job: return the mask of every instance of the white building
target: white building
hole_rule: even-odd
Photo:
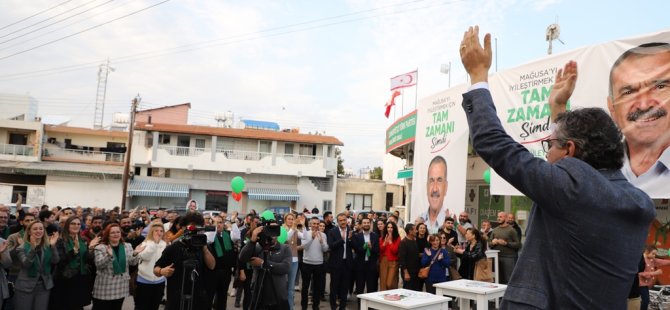
[[[121,178],[128,133],[104,130],[96,130],[84,128],[45,125],[37,121],[9,120],[0,120],[0,203],[8,204],[16,201],[18,194],[23,195],[25,204],[35,206],[46,204],[53,206],[76,206],[113,208],[121,203]]]
[[[288,132],[269,130],[210,127],[181,124],[162,124],[154,117],[154,123],[136,123],[132,150],[131,171],[135,172],[129,187],[129,207],[139,206],[184,207],[189,199],[197,200],[200,209],[239,211],[244,214],[252,209],[259,211],[272,207],[288,207],[300,211],[304,209],[332,210],[335,200],[337,165],[335,147],[343,144],[336,137],[296,133],[294,129]],[[231,181],[237,175],[245,179],[246,185],[239,203],[233,199],[231,193]]]

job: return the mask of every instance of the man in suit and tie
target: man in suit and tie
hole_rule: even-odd
[[[371,224],[369,218],[362,218],[360,224],[361,232],[353,235],[352,246],[355,252],[354,267],[356,278],[356,294],[363,294],[366,286],[368,292],[375,292],[378,288],[378,278],[377,261],[379,257],[379,237],[375,232],[371,230]]]
[[[331,277],[330,294],[330,304],[332,310],[337,309],[336,299],[339,298],[339,309],[343,310],[346,309],[348,287],[349,287],[353,264],[353,254],[352,247],[353,231],[347,225],[347,217],[343,212],[337,215],[337,226],[328,231],[327,237],[327,241],[331,251],[328,264]]]
[[[601,108],[584,108],[559,114],[553,121],[554,127],[549,138],[541,141],[546,154],[546,161],[536,157],[523,146],[507,135],[498,117],[488,86],[488,72],[491,65],[492,54],[490,34],[485,35],[484,48],[479,44],[478,27],[471,28],[465,33],[461,46],[461,59],[473,85],[463,96],[463,107],[467,116],[473,148],[498,174],[534,202],[529,215],[525,246],[518,260],[518,267],[512,272],[500,309],[625,309],[633,278],[638,272],[638,264],[650,224],[656,214],[653,202],[648,195],[628,182],[621,171],[624,155],[622,135],[608,114]]]

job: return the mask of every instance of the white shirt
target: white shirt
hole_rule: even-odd
[[[624,162],[621,170],[628,181],[645,192],[652,198],[668,198],[670,195],[670,190],[668,190],[668,184],[670,184],[670,148],[666,148],[654,164],[644,173],[638,176],[633,173],[628,156],[627,148],[624,157]]]

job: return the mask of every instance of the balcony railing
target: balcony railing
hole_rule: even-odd
[[[217,149],[216,152],[219,153],[224,154],[225,157],[229,159],[244,160],[253,160],[257,161],[262,159],[265,157],[273,155],[268,152],[243,151],[241,150],[221,149]]]
[[[316,161],[317,160],[322,160],[322,156],[304,155],[283,154],[282,156],[287,162],[295,164],[310,164]]]
[[[175,156],[198,156],[206,152],[208,152],[211,150],[204,148],[196,148],[176,146],[166,145],[159,145],[158,148],[167,151],[170,155]]]
[[[50,147],[43,150],[43,157],[58,159],[77,160],[93,161],[116,162],[124,162],[125,158],[125,153],[117,153],[96,151],[73,149],[56,148]]]
[[[9,144],[0,144],[0,154],[5,155],[31,156],[34,156],[34,147],[32,146],[21,145]]]

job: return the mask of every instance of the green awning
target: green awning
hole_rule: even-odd
[[[180,198],[187,198],[189,195],[189,185],[185,184],[163,183],[147,181],[131,180],[128,192],[129,196],[163,197]]]
[[[413,176],[413,168],[409,168],[411,169],[406,169],[400,170],[398,171],[397,178],[400,179],[412,178]]]
[[[249,188],[248,193],[249,199],[254,200],[263,200],[286,201],[296,201],[301,197],[296,189],[280,189],[258,188]]]

